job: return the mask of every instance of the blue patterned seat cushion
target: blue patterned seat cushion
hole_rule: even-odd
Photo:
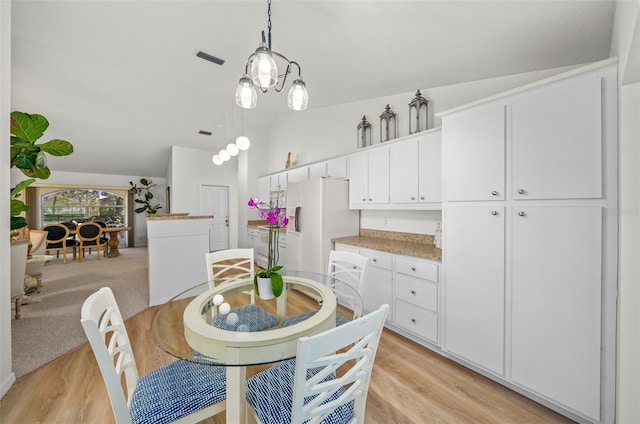
[[[255,375],[247,381],[247,401],[252,406],[258,417],[263,424],[275,424],[290,423],[292,418],[292,411],[294,378],[296,362],[294,358],[283,362]],[[320,422],[323,424],[336,424],[348,422],[353,414],[354,403],[351,401],[338,407],[329,415]],[[339,389],[322,404],[333,401],[343,393],[345,389]],[[307,370],[307,379],[316,374],[320,369]],[[335,378],[331,374],[324,381]],[[305,404],[313,398],[305,398]]]
[[[170,422],[226,399],[226,371],[225,367],[197,364],[182,360],[177,360],[140,378],[132,396],[130,407],[130,411],[133,423],[138,424],[162,424]]]
[[[311,311],[309,312],[303,313],[283,320],[282,325],[284,327],[290,326],[296,324],[305,320],[309,318],[314,315],[317,311]],[[340,314],[336,314],[336,326],[342,325],[350,321]]]
[[[216,314],[214,317],[214,326],[229,331],[244,331],[255,332],[260,331],[277,326],[279,322],[277,318],[263,309],[253,304],[232,308],[228,314]],[[236,314],[238,318],[237,322],[229,321],[228,318],[232,313]]]

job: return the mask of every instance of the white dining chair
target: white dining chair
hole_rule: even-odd
[[[82,307],[81,314],[81,322],[94,353],[108,391],[114,416],[117,423],[133,423],[156,424],[173,422],[182,423],[195,423],[225,410],[226,402],[226,375],[224,367],[197,364],[183,360],[177,360],[139,378],[131,344],[120,312],[111,288],[105,287],[87,297]],[[126,392],[122,385],[122,373],[125,377]]]
[[[274,423],[292,423],[296,424],[305,422],[334,424],[341,423],[364,423],[367,394],[376,353],[389,305],[384,304],[376,311],[343,325],[313,336],[300,338],[298,342],[296,358],[281,363],[257,374],[247,381],[247,416],[250,421],[267,424]]]
[[[363,311],[362,302],[364,295],[368,258],[364,256],[351,252],[331,250],[329,257],[327,274],[337,280],[350,286],[356,290],[361,299],[354,299],[351,292],[334,283],[329,283],[334,291],[339,303],[345,306],[353,311],[352,320],[362,316]],[[315,310],[305,313],[293,316],[283,321],[282,326],[285,327],[293,325],[305,320],[315,314]],[[350,320],[339,314],[336,314],[336,326],[342,325]]]
[[[205,259],[210,289],[221,283],[238,279],[254,279],[254,248],[236,248],[205,253]],[[251,298],[251,304],[233,308],[228,312],[237,314],[239,319],[235,321],[227,321],[225,315],[214,315],[213,320],[216,327],[234,331],[241,325],[246,325],[250,331],[259,331],[277,326],[279,321],[275,316],[255,304],[255,290],[251,289],[247,293]]]

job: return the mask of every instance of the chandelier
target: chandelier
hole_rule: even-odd
[[[262,93],[267,93],[270,88],[274,88],[277,93],[282,91],[288,76],[292,71],[293,66],[297,67],[298,75],[293,81],[287,97],[288,107],[295,111],[306,110],[308,103],[308,95],[305,83],[301,75],[301,68],[297,62],[288,60],[285,56],[271,49],[271,0],[268,0],[268,38],[265,40],[265,32],[262,30],[262,41],[254,53],[250,55],[245,66],[245,72],[241,78],[235,94],[236,104],[241,107],[247,109],[255,108],[257,103],[257,92],[255,88],[257,86]],[[276,62],[276,58],[286,66],[283,74],[278,74],[278,66]]]

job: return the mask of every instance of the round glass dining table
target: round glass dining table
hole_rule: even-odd
[[[297,341],[300,337],[314,335],[335,327],[336,323],[355,318],[362,314],[363,301],[356,289],[347,283],[327,275],[300,271],[282,270],[284,289],[279,297],[263,301],[253,291],[253,280],[246,278],[229,278],[214,286],[207,281],[177,295],[160,307],[151,322],[151,335],[155,344],[174,357],[207,365],[226,366],[227,381],[226,422],[245,422],[245,396],[246,366],[264,364],[294,358],[296,354]]]

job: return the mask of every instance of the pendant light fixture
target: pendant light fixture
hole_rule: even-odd
[[[235,94],[236,104],[241,107],[247,109],[255,108],[257,101],[256,85],[264,94],[272,87],[277,93],[283,90],[287,77],[292,71],[292,66],[296,66],[298,70],[298,75],[293,82],[287,97],[288,105],[290,109],[298,111],[305,110],[308,105],[308,95],[305,83],[301,75],[301,68],[297,62],[288,60],[285,56],[272,50],[271,43],[271,0],[268,0],[268,38],[265,40],[265,32],[262,30],[262,41],[254,53],[250,55],[245,66],[245,72],[241,78]],[[275,58],[284,61],[285,69],[282,74],[278,74],[278,67]]]

